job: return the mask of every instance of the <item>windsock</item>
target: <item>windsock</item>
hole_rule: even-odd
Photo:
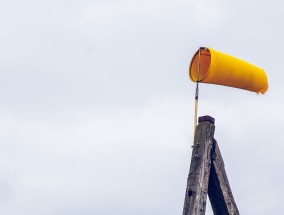
[[[192,81],[196,82],[221,85],[238,88],[258,93],[263,94],[267,91],[268,87],[268,83],[266,74],[263,69],[253,65],[249,63],[234,57],[212,49],[210,48],[200,48],[200,54],[198,49],[191,61],[189,69],[189,76]]]

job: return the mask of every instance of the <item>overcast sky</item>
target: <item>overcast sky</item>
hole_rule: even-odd
[[[284,46],[283,10],[284,4],[281,0],[262,1],[186,0],[83,0],[79,1],[31,0],[0,0],[0,215],[177,215],[182,213],[186,182],[191,156],[191,148],[193,135],[194,97],[195,86],[188,78],[188,67],[191,58],[200,46],[206,46],[246,60],[265,69],[269,79],[269,90],[264,96],[242,90],[219,86],[200,84],[200,96],[199,115],[210,115],[216,119],[215,135],[223,155],[228,176],[235,199],[241,214],[256,215],[280,214],[283,210],[284,176],[284,142],[282,137],[284,116],[283,54]],[[207,215],[211,215],[212,211],[209,204]]]

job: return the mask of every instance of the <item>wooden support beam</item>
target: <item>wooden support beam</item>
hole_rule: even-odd
[[[196,128],[195,136],[189,173],[187,181],[187,185],[183,211],[183,215],[205,215],[208,186],[210,172],[211,162],[211,152],[213,145],[213,140],[215,127],[214,124],[214,118],[206,116],[208,118],[202,118],[204,120],[199,119],[199,123]]]
[[[208,193],[212,208],[215,215],[239,215],[239,212],[235,202],[233,196],[225,170],[224,163],[217,143],[214,138],[215,122],[214,118],[207,116],[199,117],[198,124],[196,128],[189,174],[187,180],[187,184],[184,204],[183,215],[205,215],[207,195]]]
[[[239,212],[236,204],[234,200],[233,196],[229,183],[226,173],[225,168],[224,162],[222,158],[221,153],[216,140],[214,140],[213,145],[211,156],[212,160],[211,163],[211,167],[209,181],[208,193],[212,208],[215,215],[239,215]]]

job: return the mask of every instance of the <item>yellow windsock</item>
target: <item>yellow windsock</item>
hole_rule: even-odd
[[[267,77],[265,72],[263,69],[253,65],[249,63],[226,54],[214,50],[210,48],[201,48],[199,57],[199,49],[193,57],[189,69],[189,77],[193,82],[197,82],[222,85],[232,87],[238,88],[255,92],[263,94],[267,91],[268,87]]]

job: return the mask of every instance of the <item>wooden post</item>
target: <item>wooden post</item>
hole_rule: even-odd
[[[233,196],[225,170],[224,163],[217,143],[214,138],[215,125],[214,127],[215,119],[209,116],[205,116],[203,117],[199,117],[198,123],[196,129],[189,174],[187,180],[187,184],[184,204],[183,215],[205,215],[206,208],[207,192],[215,215],[240,215],[235,202]]]
[[[183,215],[205,215],[208,186],[210,172],[211,162],[211,150],[213,146],[213,140],[215,127],[214,124],[214,119],[208,116],[207,119],[199,117],[199,123],[196,129],[193,148],[190,169],[187,181],[187,185],[183,211]]]

